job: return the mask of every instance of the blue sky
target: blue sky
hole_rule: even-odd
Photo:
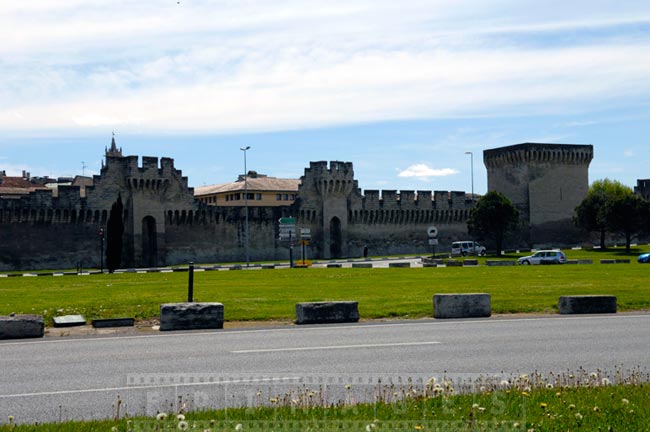
[[[231,181],[243,170],[242,146],[250,146],[247,167],[272,176],[299,177],[312,160],[352,161],[362,189],[435,190],[470,190],[470,151],[474,156],[475,191],[484,194],[487,182],[482,150],[528,141],[595,145],[589,180],[610,177],[633,187],[637,179],[650,177],[650,5],[644,1],[400,0],[336,0],[322,1],[292,0],[138,1],[73,0],[57,2],[27,1],[3,3],[0,13],[0,121],[0,169],[15,175],[26,169],[34,175],[69,176],[84,173],[97,174],[112,132],[127,155],[171,156],[193,186]]]

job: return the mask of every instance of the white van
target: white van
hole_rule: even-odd
[[[452,256],[458,256],[477,255],[484,256],[486,253],[486,248],[477,243],[473,241],[459,241],[454,243],[453,241],[451,251]]]

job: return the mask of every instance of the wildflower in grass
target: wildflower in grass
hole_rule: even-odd
[[[540,408],[545,409],[548,407],[548,404],[544,402],[543,402],[541,403],[540,404]]]
[[[574,404],[570,404],[568,407],[569,410],[571,410],[575,409],[575,405]]]
[[[474,410],[479,408],[480,405],[476,403],[475,402],[472,406],[472,410],[473,408]]]
[[[10,415],[9,414],[8,419],[9,424],[12,424],[14,420],[14,416]]]
[[[630,403],[629,400],[624,398],[624,399],[621,400],[621,402],[625,405],[629,404]]]
[[[114,432],[118,432],[119,430],[118,428],[114,426],[114,427],[111,428],[111,431]]]
[[[185,421],[180,421],[178,424],[177,428],[180,430],[184,431],[188,429],[189,428],[189,424]]]
[[[166,420],[168,416],[167,415],[166,413],[159,413],[156,418],[157,418],[158,421],[162,421]]]
[[[529,393],[525,391],[524,391],[520,394],[522,394],[522,396],[526,397],[530,396],[530,393]]]
[[[510,385],[509,381],[506,380],[502,380],[500,383],[501,386],[504,387],[508,387]]]
[[[423,430],[424,428],[424,427],[420,425],[416,425],[415,428],[415,430]]]
[[[597,406],[594,406],[593,411],[595,412],[599,412],[600,410],[601,409]]]
[[[185,416],[183,414],[179,414],[178,416],[177,414],[177,420],[179,421],[183,421],[185,420]]]
[[[485,412],[486,408],[482,407],[479,407],[478,410],[480,412]]]
[[[366,431],[369,432],[375,429],[376,428],[376,424],[375,423],[371,423],[366,426]]]
[[[603,378],[602,381],[601,380],[603,386],[607,386],[611,384],[611,381],[607,378]]]
[[[599,378],[598,377],[597,373],[593,372],[590,374],[590,378],[595,379]]]
[[[575,416],[576,419],[581,420],[583,419],[583,415],[580,413],[576,413]]]
[[[631,410],[630,409],[629,414],[633,415],[635,412],[634,410]]]
[[[351,385],[349,384],[348,384],[345,386],[346,390],[350,390],[351,389]]]
[[[237,424],[235,427],[235,431],[239,432],[244,430],[242,429],[244,429],[242,424]]]
[[[553,384],[551,383],[547,383],[546,386],[547,389],[553,389]]]

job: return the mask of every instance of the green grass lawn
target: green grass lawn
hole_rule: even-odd
[[[556,313],[558,298],[563,295],[605,294],[617,296],[620,311],[650,309],[649,265],[638,265],[635,259],[640,249],[627,256],[618,249],[604,252],[566,251],[569,259],[594,259],[595,265],[585,265],[452,268],[392,269],[279,269],[274,270],[201,272],[195,274],[195,301],[220,302],[225,305],[225,318],[229,321],[254,320],[294,320],[297,302],[331,300],[357,300],[362,318],[410,317],[415,318],[432,316],[432,296],[437,293],[459,293],[482,292],[492,294],[493,313]],[[88,319],[118,317],[135,317],[139,319],[158,318],[160,303],[181,302],[187,299],[187,273],[130,274],[15,278],[0,278],[0,315],[32,313],[45,315],[48,326],[53,315],[82,314]],[[598,260],[611,257],[632,259],[632,264],[600,265]]]

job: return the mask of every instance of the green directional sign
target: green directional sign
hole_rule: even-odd
[[[294,226],[296,222],[295,218],[291,217],[285,217],[279,219],[279,223],[283,225],[289,225],[294,224]]]

